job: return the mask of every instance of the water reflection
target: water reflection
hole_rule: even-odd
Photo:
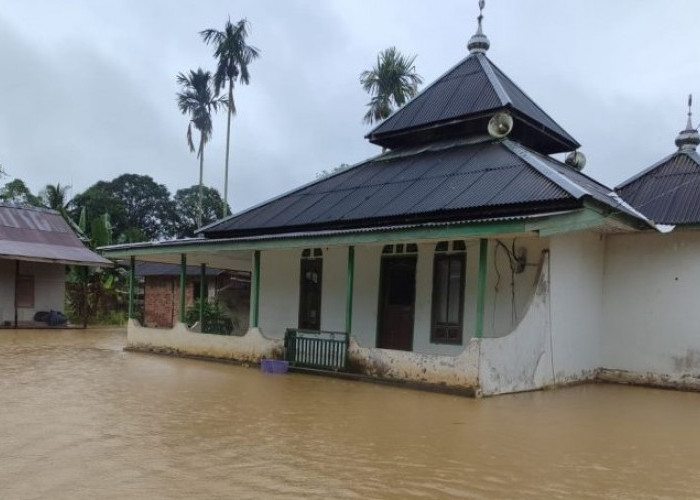
[[[123,499],[128,498],[387,498],[694,498],[700,486],[700,432],[700,394],[611,386],[587,386],[479,400],[301,375],[273,376],[231,365],[124,352],[124,333],[107,331],[6,331],[0,332],[0,490],[3,498]]]

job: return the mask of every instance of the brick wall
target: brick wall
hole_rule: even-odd
[[[179,317],[179,277],[175,276],[147,276],[145,279],[144,304],[144,325],[150,327],[172,327]],[[194,285],[197,280],[191,279],[186,280],[185,299],[186,308],[194,302]]]

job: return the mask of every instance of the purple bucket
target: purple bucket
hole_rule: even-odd
[[[286,373],[288,370],[289,362],[284,360],[266,359],[261,359],[261,370],[266,373]]]

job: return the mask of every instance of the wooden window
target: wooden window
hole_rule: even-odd
[[[462,344],[464,296],[464,288],[466,261],[466,253],[462,251],[450,253],[444,252],[448,247],[444,241],[437,244],[434,259],[432,301],[431,343]],[[459,248],[461,245],[453,245],[453,248]]]
[[[321,308],[322,272],[322,249],[306,249],[302,253],[300,276],[299,329],[316,331],[320,330]]]
[[[16,283],[16,307],[21,308],[33,308],[34,306],[35,295],[34,286],[34,276],[18,275]]]

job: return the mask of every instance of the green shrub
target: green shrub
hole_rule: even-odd
[[[222,309],[217,302],[213,302],[205,301],[203,305],[201,332],[222,335],[230,335],[233,329],[233,325],[231,319],[225,315]],[[198,298],[191,306],[187,308],[185,316],[185,321],[189,328],[199,321],[199,306],[200,302]]]

